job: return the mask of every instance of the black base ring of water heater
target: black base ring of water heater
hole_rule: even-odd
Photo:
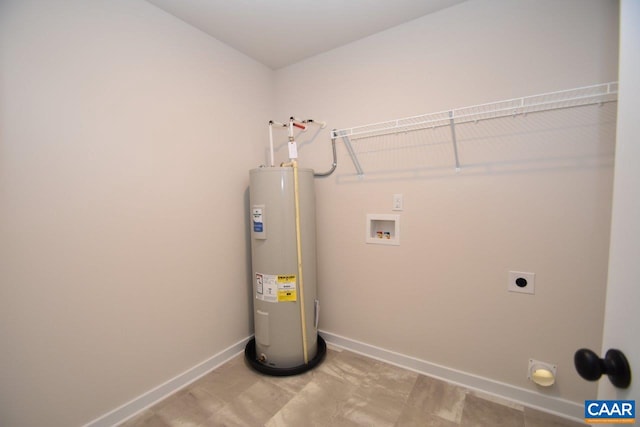
[[[319,334],[317,337],[317,352],[315,357],[306,364],[303,364],[295,367],[287,368],[277,368],[268,366],[258,361],[256,355],[255,338],[252,338],[247,344],[245,348],[245,359],[248,361],[252,368],[261,373],[273,376],[289,376],[301,374],[312,369],[320,363],[324,358],[326,354],[326,344],[323,338]]]

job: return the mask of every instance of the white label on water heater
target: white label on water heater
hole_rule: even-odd
[[[277,303],[278,301],[277,276],[273,275],[264,274],[256,273],[256,299],[258,299],[267,302],[272,302]]]
[[[252,229],[254,238],[259,239],[266,239],[266,232],[264,219],[265,219],[265,205],[253,205],[251,214],[252,218]]]

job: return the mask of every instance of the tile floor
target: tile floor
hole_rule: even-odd
[[[584,425],[516,404],[482,395],[478,393],[347,351],[329,346],[325,360],[313,370],[302,375],[287,377],[265,376],[250,369],[244,360],[244,355],[239,355],[202,378],[124,423],[120,427],[264,426],[268,427],[331,426],[428,426],[440,427],[467,426],[495,427],[499,426],[528,427],[572,427]]]

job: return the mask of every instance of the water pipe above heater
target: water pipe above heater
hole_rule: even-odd
[[[270,161],[269,166],[274,168],[275,164],[274,153],[273,130],[274,126],[278,129],[288,129],[288,139],[289,159],[293,160],[297,158],[297,146],[295,140],[294,129],[300,129],[300,133],[305,132],[309,125],[317,125],[322,129],[326,127],[326,122],[309,119],[301,119],[291,116],[286,124],[284,123],[271,120],[269,122],[269,139]],[[314,173],[314,177],[325,177],[331,175],[335,170],[337,166],[337,156],[335,144],[336,142],[336,137],[332,135],[332,139],[331,137],[333,161],[329,171],[318,173]]]

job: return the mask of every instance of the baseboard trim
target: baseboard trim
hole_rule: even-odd
[[[419,373],[433,377],[477,391],[576,421],[582,421],[584,410],[582,405],[569,401],[536,393],[525,389],[440,365],[351,339],[327,331],[319,330],[320,335],[330,344],[375,359]],[[168,396],[185,387],[242,352],[252,336],[248,336],[197,365],[117,408],[84,425],[83,427],[110,427],[122,423]]]
[[[583,421],[584,409],[582,405],[566,400],[536,393],[532,391],[465,372],[446,367],[392,351],[321,330],[320,334],[327,343],[378,360],[452,383],[477,391],[530,407],[562,417],[576,421]]]
[[[83,427],[110,427],[121,423],[131,418],[140,412],[188,385],[234,357],[244,351],[244,347],[251,337],[251,335],[241,340],[204,361],[149,391],[135,398],[121,406],[84,425]]]

